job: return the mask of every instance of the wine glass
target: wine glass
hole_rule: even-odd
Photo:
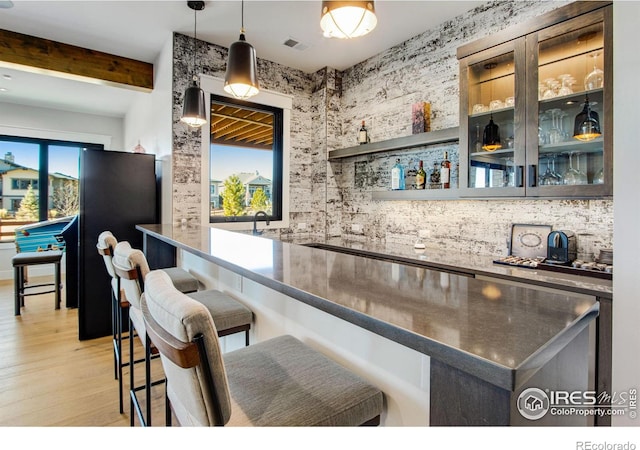
[[[597,58],[600,53],[598,52],[594,52],[589,55],[589,57],[593,58],[593,70],[585,77],[584,82],[584,86],[586,91],[602,88],[604,79],[604,72],[597,67]]]
[[[574,152],[568,153],[569,163],[569,167],[563,176],[563,183],[566,185],[574,185],[579,184],[580,177],[578,172],[573,166],[573,158]]]
[[[559,122],[561,110],[556,108],[546,111],[551,114],[551,118],[552,124],[548,134],[549,134],[548,140],[549,144],[557,144],[563,141],[562,132],[560,128]]]
[[[546,163],[546,170],[539,178],[539,184],[542,185],[550,185],[555,184],[554,182],[555,180],[552,173],[550,163],[550,158],[551,157],[547,156],[545,157]]]
[[[581,153],[576,153],[576,167],[577,183],[574,184],[588,184],[588,178],[586,172],[582,171],[580,168],[580,159]]]
[[[568,95],[573,94],[573,89],[571,88],[571,84],[572,76],[569,74],[563,74],[558,76],[558,79],[562,80],[561,81],[561,86],[558,92],[559,97],[560,96],[564,96]]]
[[[601,168],[594,176],[593,180],[593,184],[604,184],[604,175],[603,168]]]
[[[562,176],[556,171],[555,164],[557,158],[557,154],[555,152],[551,157],[551,161],[552,167],[551,167],[553,179],[553,183],[554,185],[558,185],[562,184],[563,180]]]
[[[553,98],[557,96],[557,91],[560,85],[560,83],[554,78],[549,78],[544,80],[547,86],[543,94],[542,98],[545,99],[549,99]]]

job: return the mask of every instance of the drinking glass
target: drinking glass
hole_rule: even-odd
[[[593,180],[593,184],[603,184],[604,182],[604,175],[603,168],[601,168],[594,176]]]
[[[568,154],[569,167],[563,176],[563,183],[566,185],[574,185],[579,184],[579,177],[578,172],[573,166],[573,159],[574,151]]]
[[[587,91],[601,88],[603,87],[604,73],[602,70],[597,67],[597,59],[600,53],[598,52],[594,52],[589,55],[593,60],[593,70],[585,77],[584,82],[584,86]]]
[[[564,140],[560,126],[559,122],[560,120],[560,116],[561,110],[556,108],[557,109],[552,109],[547,111],[551,116],[551,127],[549,131],[549,136],[548,140],[549,144],[558,144]]]
[[[588,184],[588,178],[586,172],[582,171],[580,168],[580,157],[581,153],[576,153],[576,161],[577,181],[579,181],[575,184]]]
[[[549,78],[544,80],[546,87],[542,97],[544,99],[549,99],[553,98],[557,96],[557,92],[560,85],[560,83],[554,78]]]
[[[573,94],[573,89],[571,88],[571,84],[572,76],[569,74],[563,74],[558,76],[558,78],[561,82],[561,86],[558,92],[559,97],[560,96],[564,96],[568,95]]]

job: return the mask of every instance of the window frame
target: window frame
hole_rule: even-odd
[[[228,96],[221,96],[212,94],[208,96],[209,98],[209,104],[216,102],[220,104],[233,105],[249,110],[264,112],[273,114],[273,141],[272,150],[273,156],[272,173],[270,174],[272,199],[272,212],[268,219],[271,221],[282,221],[282,202],[283,154],[283,120],[284,110],[280,108],[251,101],[251,102],[229,98]],[[220,216],[215,218],[209,214],[209,223],[214,224],[236,222],[253,222],[253,216]],[[209,184],[211,184],[210,173],[210,165],[211,161],[209,161],[208,169],[209,179]],[[259,217],[259,221],[266,221],[265,217]],[[248,187],[250,194],[253,195],[252,188]],[[211,154],[211,150],[209,145],[209,157]],[[210,137],[208,128],[206,131]],[[210,206],[206,211],[210,211]],[[254,186],[253,191],[257,190]],[[217,195],[220,195],[219,190]]]
[[[289,214],[289,160],[291,139],[290,134],[290,127],[293,96],[267,90],[261,90],[259,94],[252,98],[250,102],[267,107],[278,108],[282,110],[282,178],[281,183],[282,195],[281,220],[270,220],[270,225],[266,226],[263,219],[259,229],[266,229],[288,228],[290,223]],[[231,230],[251,230],[253,226],[253,218],[249,215],[247,220],[242,220],[219,222],[210,222],[209,204],[210,198],[210,135],[208,128],[210,123],[210,108],[207,106],[207,123],[201,128],[201,181],[201,224],[205,226]],[[212,95],[231,101],[235,100],[223,90],[225,80],[200,74],[200,86],[205,93],[205,97],[210,101]],[[272,189],[276,188],[274,183]]]

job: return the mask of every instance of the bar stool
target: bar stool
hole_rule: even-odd
[[[140,303],[144,290],[144,280],[150,270],[144,253],[138,249],[134,249],[126,242],[121,242],[116,245],[114,253],[113,266],[121,287],[130,304],[129,313],[129,322],[130,330],[135,330],[141,341],[145,352],[145,381],[144,386],[135,386],[134,373],[134,365],[140,360],[135,360],[133,340],[129,341],[130,349],[130,394],[131,414],[130,423],[132,427],[135,423],[133,412],[135,410],[142,426],[151,426],[151,387],[163,383],[165,380],[151,381],[151,360],[159,356],[153,343],[149,343],[146,338],[146,328],[142,315]],[[219,337],[225,336],[241,332],[245,332],[245,345],[249,346],[249,333],[253,316],[252,312],[245,306],[222,292],[212,289],[186,294],[192,299],[203,305],[210,312],[217,327]],[[141,409],[137,394],[141,389],[145,389],[146,401],[146,419]],[[164,269],[158,269],[165,273]]]
[[[172,410],[181,426],[343,426],[378,425],[383,408],[383,393],[364,379],[293,337],[288,335],[276,337],[223,355],[220,348],[215,323],[207,308],[175,289],[166,275],[160,271],[153,271],[146,276],[144,297],[141,304],[148,337],[158,347],[166,377],[166,422],[170,426]]]
[[[50,250],[52,251],[32,252],[27,252],[19,253],[12,257],[12,263],[14,270],[15,308],[15,316],[21,315],[21,309],[24,305],[24,297],[33,295],[37,295],[55,292],[55,309],[60,309],[61,297],[61,284],[60,265],[63,252],[59,250]],[[54,283],[42,283],[28,286],[26,285],[25,268],[35,265],[42,265],[45,264],[54,264]],[[46,286],[55,286],[52,290],[26,293],[26,290]]]
[[[122,342],[130,338],[130,334],[124,333],[124,327],[125,315],[129,310],[130,304],[120,289],[118,277],[113,266],[113,254],[118,242],[114,235],[108,230],[103,232],[98,236],[97,249],[98,253],[103,256],[106,269],[111,278],[112,296],[112,323],[114,358],[114,378],[118,380],[119,386],[119,409],[121,414],[124,413],[123,387],[122,374],[124,368],[129,366],[129,361],[122,361]],[[174,268],[165,269],[175,283],[177,288],[183,292],[188,293],[197,291],[199,284],[198,280],[186,271],[175,266]],[[143,361],[141,358],[139,362]]]

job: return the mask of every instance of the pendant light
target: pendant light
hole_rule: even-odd
[[[377,20],[373,1],[322,1],[322,12],[320,24],[325,37],[332,37],[344,39],[359,37],[369,33],[377,26]]]
[[[482,144],[482,148],[486,151],[492,152],[501,148],[502,148],[500,137],[499,126],[493,122],[492,111],[490,115],[490,120],[488,124],[484,128]],[[491,70],[496,67],[497,67],[497,63],[488,63],[484,66],[486,70],[490,70],[490,74],[489,79],[491,82]],[[492,89],[491,90],[491,97],[492,95]]]
[[[193,69],[193,81],[191,86],[186,89],[184,97],[183,110],[181,121],[194,128],[198,128],[206,123],[206,104],[204,91],[199,87],[196,66],[197,25],[197,19],[196,21],[197,11],[203,10],[205,6],[204,1],[187,1],[188,7],[194,10],[194,30]]]
[[[239,40],[230,45],[225,77],[224,90],[228,93],[239,99],[247,99],[259,93],[259,85],[257,75],[257,66],[256,53],[254,47],[246,41],[245,37],[244,20],[244,0],[243,0],[241,12],[241,27]]]
[[[576,117],[574,125],[574,132],[573,137],[578,140],[583,141],[590,141],[602,135],[601,134],[598,112],[591,110],[588,95],[587,93],[583,109]]]

